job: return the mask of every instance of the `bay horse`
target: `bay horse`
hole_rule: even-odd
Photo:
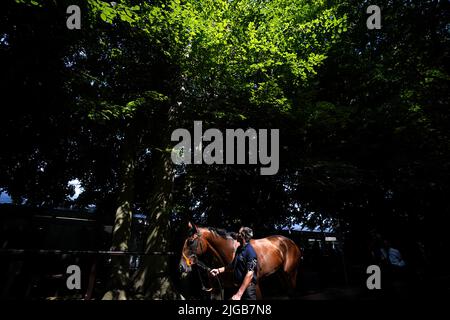
[[[196,265],[200,268],[209,273],[210,269],[229,265],[233,261],[239,242],[228,233],[215,228],[205,227],[198,227],[189,222],[188,226],[189,230],[189,236],[184,242],[179,267],[182,275],[186,275],[192,271],[192,266]],[[296,283],[298,268],[302,254],[298,247],[292,240],[280,235],[273,235],[260,239],[252,239],[250,242],[256,252],[258,262],[256,290],[258,299],[261,299],[261,295],[260,280],[277,272],[281,275],[284,283],[287,286],[288,292],[292,292],[296,287]],[[219,282],[230,288],[233,284],[232,271],[219,274],[220,279]],[[204,289],[209,289],[204,287],[203,280],[202,283]]]

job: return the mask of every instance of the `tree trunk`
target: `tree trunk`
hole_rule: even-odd
[[[134,198],[134,178],[136,155],[135,144],[136,138],[134,125],[130,124],[127,130],[123,147],[122,148],[122,156],[120,189],[120,193],[118,199],[118,207],[116,211],[111,246],[111,251],[128,251],[128,245],[131,234],[132,212],[132,205]],[[104,300],[116,300],[114,299],[125,300],[127,297],[127,289],[130,285],[129,262],[129,255],[118,255],[111,257],[111,277],[108,285],[109,290],[103,297]]]
[[[169,152],[155,150],[153,167],[154,186],[148,202],[150,224],[147,237],[145,251],[146,255],[134,278],[134,289],[138,298],[155,299],[177,299],[178,296],[173,286],[169,272],[169,256],[164,254],[170,249],[169,239],[170,231],[170,216],[172,200],[172,185],[173,181],[172,166]],[[152,254],[156,252],[163,254]]]

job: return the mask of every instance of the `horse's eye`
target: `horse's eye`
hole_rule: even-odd
[[[192,245],[194,241],[193,239],[188,239],[187,243],[188,245]]]

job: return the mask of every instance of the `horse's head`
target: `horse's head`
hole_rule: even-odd
[[[208,246],[204,231],[202,228],[199,228],[190,222],[189,222],[188,226],[189,230],[189,235],[187,239],[185,239],[182,251],[182,253],[179,265],[180,272],[182,272],[182,276],[186,276],[188,272],[192,271],[192,266],[198,262],[198,256],[200,256],[206,252]]]

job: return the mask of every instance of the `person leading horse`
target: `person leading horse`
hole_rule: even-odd
[[[211,275],[215,277],[221,273],[225,272],[226,268],[233,270],[234,280],[239,288],[237,292],[232,296],[232,300],[256,300],[257,265],[258,265],[257,255],[253,247],[250,242],[253,236],[253,232],[251,228],[247,227],[241,227],[238,234],[237,239],[239,244],[233,260],[231,264],[218,268],[213,269],[210,271]]]

